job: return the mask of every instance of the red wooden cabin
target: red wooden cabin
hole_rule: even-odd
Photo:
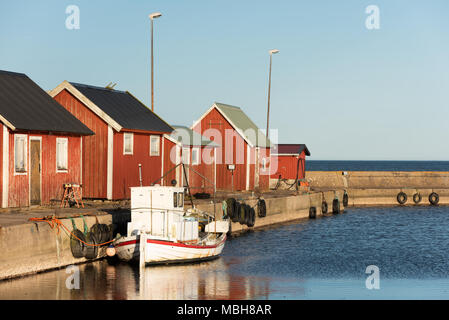
[[[0,148],[2,152],[0,158],[0,192],[2,196],[1,207],[22,207],[32,205],[48,204],[53,200],[61,200],[64,191],[63,184],[68,183],[82,184],[82,136],[92,135],[94,133],[63,108],[35,83],[24,74],[0,71]]]
[[[271,162],[274,168],[271,173],[271,178],[274,179],[304,179],[305,175],[305,157],[311,155],[306,145],[304,144],[279,144],[272,149],[271,158]]]
[[[216,181],[217,189],[222,190],[253,190],[258,187],[261,190],[267,190],[269,187],[270,148],[271,144],[269,140],[243,111],[238,107],[224,104],[216,102],[205,112],[201,118],[194,123],[192,129],[209,139],[217,143],[219,146],[216,151]]]
[[[187,127],[183,126],[172,126],[176,129],[171,134],[172,138],[180,143],[182,148],[181,155],[181,159],[182,163],[187,164],[186,169],[186,173],[189,186],[191,189],[192,194],[206,192],[212,194],[214,190],[216,170],[216,163],[215,159],[216,149],[219,145]],[[180,175],[182,186],[187,186],[186,180],[182,171]]]
[[[130,198],[130,186],[139,186],[139,163],[142,167],[142,181],[144,185],[149,185],[159,178],[163,173],[163,141],[162,136],[173,131],[171,127],[130,93],[109,88],[98,87],[64,81],[54,89],[49,92],[51,96],[94,132],[95,136],[83,138],[83,167],[84,197],[117,200]]]

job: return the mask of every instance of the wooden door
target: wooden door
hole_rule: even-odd
[[[41,205],[41,151],[40,140],[30,140],[30,200],[30,205]]]

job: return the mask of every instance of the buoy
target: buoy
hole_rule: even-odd
[[[116,254],[116,250],[115,248],[111,243],[111,246],[110,244],[106,250],[106,252],[107,256],[112,257]]]
[[[415,193],[413,196],[413,200],[415,204],[417,204],[421,202],[422,198],[422,197],[419,193]]]
[[[436,206],[439,202],[439,195],[437,193],[433,192],[429,195],[429,201],[432,205]]]
[[[406,203],[407,201],[407,196],[404,192],[400,191],[402,192],[398,193],[397,198],[398,203],[402,205]]]

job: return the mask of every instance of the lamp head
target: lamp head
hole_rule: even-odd
[[[152,21],[153,19],[161,17],[163,15],[159,12],[154,12],[156,13],[151,13],[149,16],[149,17]]]
[[[275,49],[271,50],[269,52],[270,55],[274,54],[279,53],[279,50]]]

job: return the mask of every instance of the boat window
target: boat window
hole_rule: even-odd
[[[181,192],[179,192],[178,195],[179,199],[178,200],[178,205],[179,207],[183,207],[183,202],[184,198],[183,200],[184,196],[183,198],[184,194]]]
[[[174,192],[173,197],[173,206],[174,208],[178,207],[178,193],[176,192]]]

